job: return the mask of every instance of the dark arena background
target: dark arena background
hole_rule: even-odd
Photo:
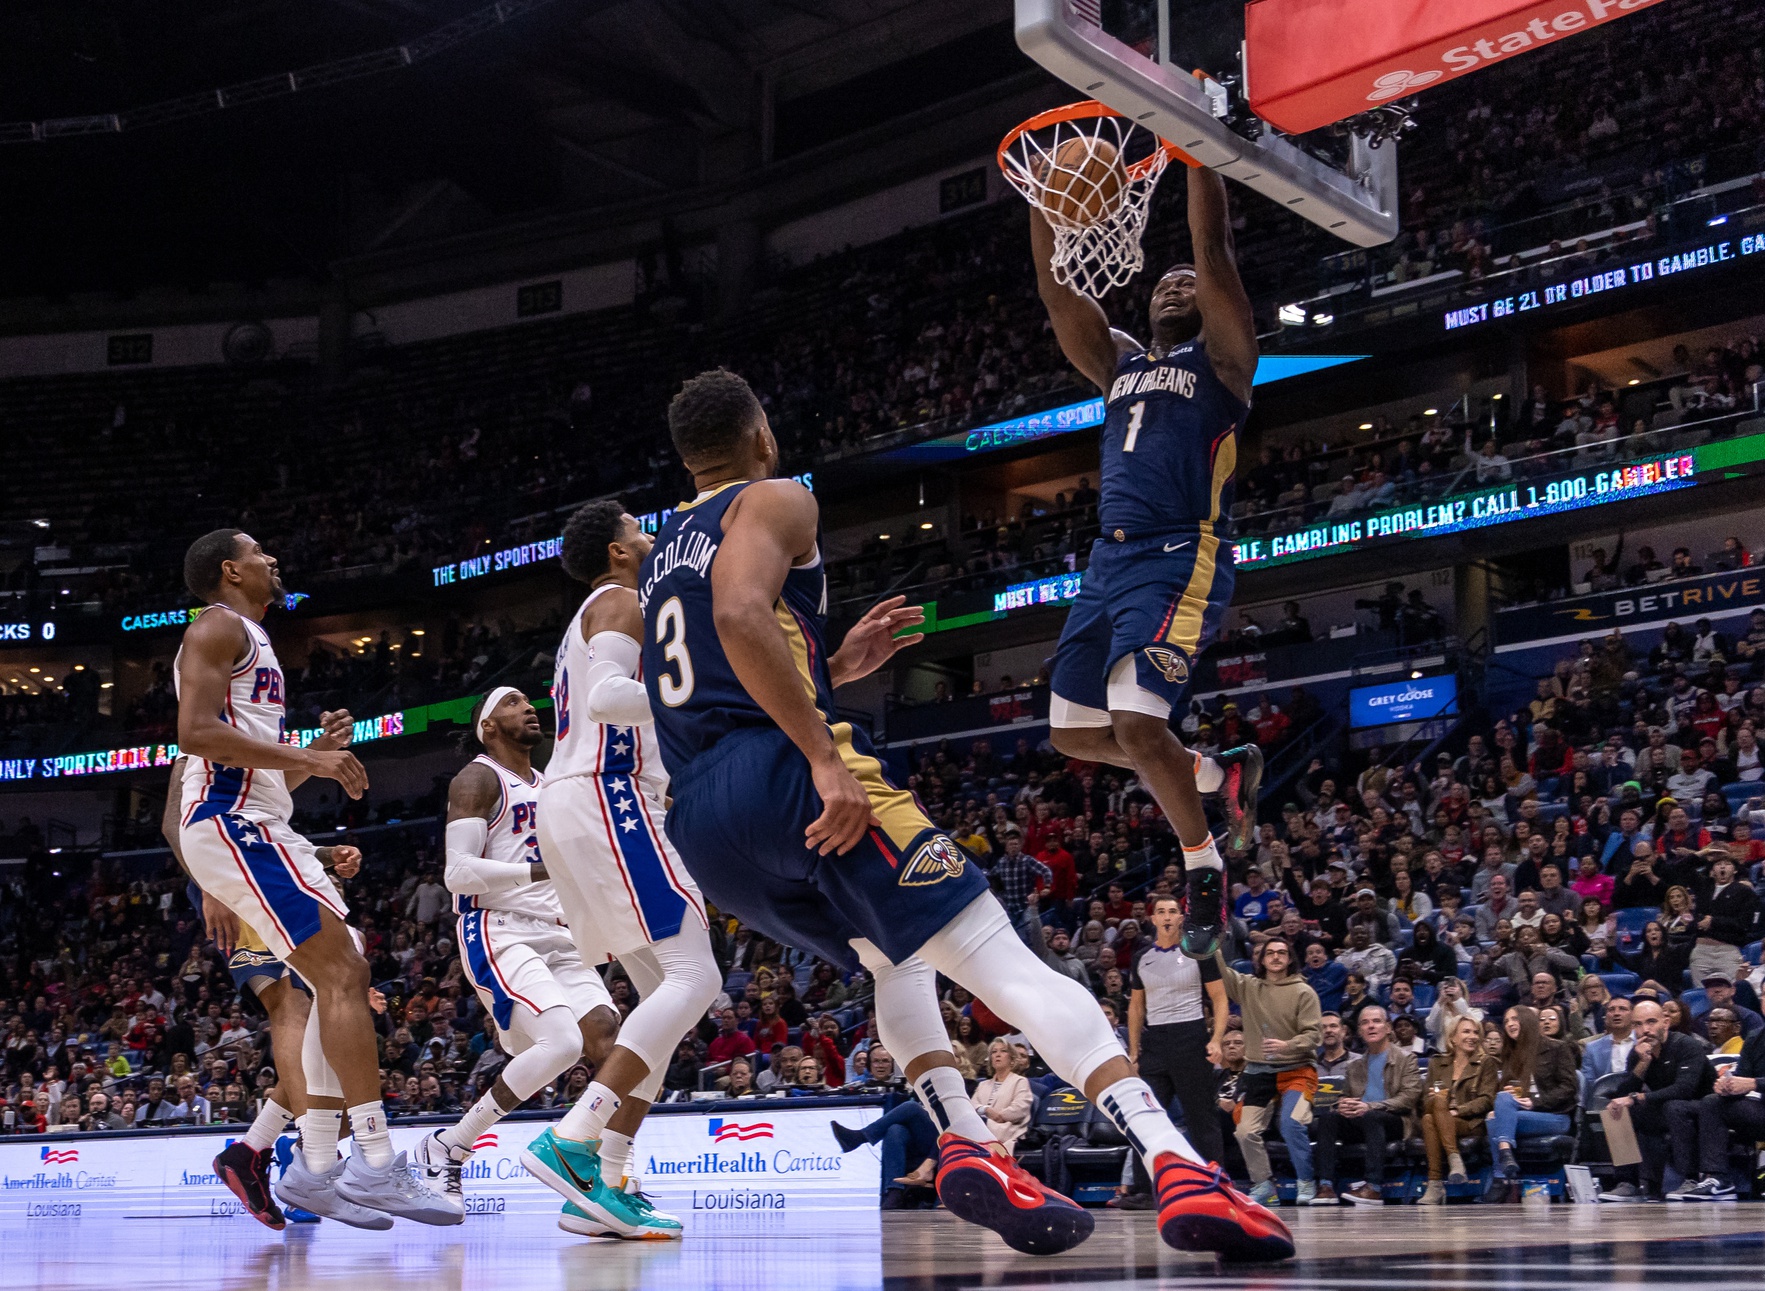
[[[23,0],[0,13],[0,1287],[533,1288],[1436,1287],[1441,1291],[1758,1287],[1765,1232],[1765,11],[1754,0]],[[1063,1194],[1091,1236],[1056,1255],[1019,1253],[959,1198],[943,1114],[906,1054],[888,1054],[885,988],[711,902],[707,932],[720,983],[679,1040],[631,1149],[621,1201],[680,1224],[657,1242],[561,1229],[555,1183],[528,1168],[566,1115],[615,1081],[592,1040],[531,1096],[485,1104],[528,1041],[460,886],[454,828],[485,699],[532,705],[545,769],[569,701],[561,676],[585,588],[565,572],[566,525],[585,503],[616,498],[636,526],[623,539],[646,549],[715,474],[684,467],[670,435],[670,401],[696,373],[726,368],[764,410],[778,464],[818,505],[828,651],[879,601],[924,607],[915,634],[821,713],[876,753],[874,772],[915,796],[882,810],[868,831],[906,893],[979,871],[1046,981],[1082,987],[1173,1123],[1219,1145],[1207,1195],[1290,1234],[1292,1255],[1246,1264],[1179,1239],[1185,1205],[1158,1167],[1150,1181],[1111,1097],[1068,1077],[1049,1024],[934,978],[949,1052],[1018,1210]],[[277,705],[266,746],[317,759],[346,741],[368,785],[306,779],[273,825],[330,866],[357,928],[385,1123],[356,1103],[342,1129],[345,1179],[374,1132],[411,1157],[403,1188],[454,1188],[446,1220],[367,1230],[283,1203],[277,1227],[228,1162],[255,1160],[266,1188],[306,1174],[318,1105],[276,1121],[272,1096],[302,1070],[303,981],[267,944],[234,952],[232,904],[180,848],[234,767],[181,748],[196,726],[189,692],[204,629],[186,552],[217,529],[239,529],[276,560],[256,687],[228,678],[222,723]],[[1141,683],[1156,665],[1177,700],[1152,774],[1075,755],[1048,679],[1067,616],[1127,595],[1092,568],[1133,488],[1140,416],[1081,374],[1056,332],[1061,308],[1101,317],[1032,258],[1032,226],[1142,344],[1171,264],[1196,262],[1204,349],[1222,365],[1234,261],[1259,355],[1250,413],[1191,444],[1197,539]],[[1195,977],[1173,928],[1205,923],[1164,785],[1228,766],[1224,789],[1201,800],[1224,864],[1223,927]],[[643,1006],[647,970],[584,950],[610,1029]],[[294,855],[236,833],[240,873],[291,892]],[[1229,208],[1210,242],[1184,196],[1223,175]],[[758,782],[735,809],[788,814],[786,779]],[[822,664],[804,612],[777,602],[806,670]],[[889,842],[890,812],[922,813],[932,842]],[[463,1120],[452,1174],[422,1161]]]

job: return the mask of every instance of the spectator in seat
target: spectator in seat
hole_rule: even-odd
[[[1503,1025],[1498,1092],[1485,1124],[1497,1180],[1516,1180],[1521,1172],[1513,1149],[1520,1135],[1562,1135],[1571,1129],[1570,1114],[1578,1098],[1577,1056],[1572,1045],[1542,1036],[1537,1010],[1521,1004],[1508,1009]]]
[[[1396,940],[1396,922],[1390,914],[1379,908],[1377,893],[1370,887],[1363,887],[1354,892],[1348,921],[1351,944],[1355,927],[1364,925],[1368,928],[1370,941],[1389,948]]]
[[[1539,867],[1539,889],[1537,895],[1538,906],[1543,913],[1556,915],[1566,920],[1574,916],[1578,902],[1578,895],[1564,885],[1563,872],[1556,863],[1547,863]]]
[[[1361,1012],[1358,1031],[1364,1052],[1349,1063],[1346,1074],[1346,1093],[1333,1107],[1317,1116],[1317,1192],[1310,1205],[1331,1205],[1343,1200],[1355,1205],[1383,1205],[1385,1147],[1392,1141],[1402,1142],[1423,1088],[1414,1056],[1392,1044],[1389,1017],[1384,1008],[1371,1004]],[[1342,1142],[1362,1141],[1365,1148],[1365,1180],[1339,1197],[1334,1186],[1337,1155]]]
[[[1444,1051],[1429,1062],[1423,1106],[1423,1134],[1428,1162],[1428,1181],[1419,1205],[1441,1205],[1445,1203],[1445,1183],[1466,1183],[1468,1176],[1459,1148],[1460,1139],[1477,1133],[1492,1108],[1499,1078],[1498,1061],[1484,1053],[1479,1020],[1463,1014],[1456,1016],[1444,1038]]]
[[[1649,841],[1639,837],[1631,844],[1631,860],[1614,887],[1613,904],[1615,909],[1661,908],[1668,884],[1658,872],[1655,849]]]
[[[1306,949],[1302,976],[1318,996],[1322,1010],[1333,1012],[1340,1008],[1349,971],[1338,961],[1330,959],[1323,943],[1313,941]]]
[[[1010,1046],[1002,1039],[995,1039],[988,1048],[988,1076],[977,1084],[973,1094],[974,1105],[998,1140],[1006,1149],[1011,1149],[1028,1127],[1033,1107],[1033,1093],[1026,1078],[1012,1069],[1013,1055]]]
[[[1352,925],[1349,932],[1349,948],[1339,956],[1339,961],[1351,974],[1359,974],[1365,978],[1368,989],[1375,995],[1383,991],[1393,978],[1396,968],[1396,956],[1390,947],[1373,942],[1371,924],[1365,921]]]
[[[706,1061],[708,1065],[714,1065],[740,1057],[750,1057],[757,1051],[753,1039],[739,1028],[736,1010],[732,1007],[722,1010],[718,1019],[718,1033],[707,1048]]]
[[[1665,1109],[1673,1102],[1690,1101],[1694,1107],[1675,1116],[1683,1127],[1687,1116],[1695,1117],[1695,1104],[1713,1089],[1714,1073],[1701,1042],[1693,1036],[1671,1031],[1660,1004],[1642,1000],[1633,1010],[1637,1039],[1630,1057],[1630,1069],[1609,1106],[1628,1112],[1643,1158],[1642,1164],[1616,1167],[1617,1182],[1601,1195],[1603,1200],[1634,1201],[1650,1193],[1661,1195],[1663,1174],[1670,1152],[1667,1138],[1673,1130]]]
[[[1452,948],[1440,942],[1434,926],[1429,923],[1416,923],[1413,929],[1412,944],[1397,954],[1399,972],[1407,972],[1412,979],[1437,984],[1456,975],[1458,962]]]
[[[1620,997],[1609,1000],[1604,1009],[1604,1032],[1590,1040],[1584,1049],[1581,1068],[1584,1087],[1590,1091],[1598,1080],[1608,1075],[1626,1073],[1629,1069],[1629,1058],[1635,1043],[1631,1001]]]
[[[831,1130],[844,1153],[867,1144],[880,1147],[882,1159],[881,1184],[881,1209],[888,1210],[908,1208],[912,1205],[907,1189],[931,1185],[933,1177],[923,1168],[936,1162],[938,1133],[934,1122],[917,1101],[909,1099],[859,1131],[833,1121]]]
[[[1505,921],[1510,921],[1517,907],[1508,893],[1508,879],[1502,874],[1496,873],[1489,876],[1486,898],[1478,908],[1475,918],[1476,935],[1480,943],[1487,946],[1494,943],[1497,925]]]
[[[758,1075],[754,1082],[757,1089],[762,1093],[769,1093],[786,1088],[796,1082],[798,1065],[802,1062],[803,1052],[798,1046],[787,1045],[774,1055],[768,1067]]]
[[[1709,1036],[1704,1023],[1712,1012],[1718,1008],[1730,1010],[1739,1026],[1744,1039],[1750,1039],[1765,1029],[1765,1016],[1740,1004],[1737,999],[1734,979],[1726,973],[1713,973],[1699,980],[1706,997],[1703,1009],[1692,1009],[1695,1029]]]
[[[1711,1059],[1714,1063],[1718,1057],[1737,1057],[1744,1045],[1740,1022],[1735,1007],[1714,1007],[1709,1009],[1703,1020],[1704,1034],[1711,1046]]]
[[[1318,1076],[1318,1090],[1313,1099],[1314,1115],[1329,1109],[1345,1094],[1347,1068],[1357,1055],[1347,1047],[1348,1032],[1341,1015],[1327,1010],[1320,1014],[1320,1042],[1315,1062]]]
[[[1757,1096],[1765,1090],[1765,1032],[1756,1033],[1742,1045],[1737,1062],[1715,1079],[1711,1089],[1694,1103],[1682,1099],[1665,1104],[1674,1164],[1686,1181],[1670,1195],[1681,1200],[1721,1200],[1736,1195],[1736,1180],[1731,1173],[1728,1150],[1731,1132],[1743,1145],[1765,1140],[1765,1103]]]
[[[1484,1016],[1483,1010],[1470,1005],[1464,982],[1456,976],[1441,978],[1434,1004],[1427,1017],[1424,1029],[1441,1052],[1449,1052],[1452,1032],[1460,1019],[1469,1019],[1480,1024]]]
[[[755,1085],[752,1063],[745,1057],[738,1057],[731,1061],[723,1094],[726,1098],[751,1098],[758,1097],[760,1092]]]
[[[176,1119],[177,1103],[166,1096],[166,1085],[163,1078],[155,1076],[149,1080],[146,1094],[136,1109],[134,1123],[138,1128],[166,1125]]]
[[[1541,975],[1549,976],[1553,1003],[1557,979],[1566,977],[1572,979],[1579,975],[1580,963],[1574,956],[1563,950],[1545,945],[1541,939],[1538,928],[1531,926],[1520,926],[1515,933],[1514,949],[1499,958],[1497,965],[1499,972],[1513,983],[1531,985]]]

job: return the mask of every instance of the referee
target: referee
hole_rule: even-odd
[[[1155,897],[1149,914],[1157,937],[1136,956],[1130,971],[1131,994],[1128,1015],[1129,1057],[1154,1094],[1168,1110],[1174,1098],[1182,1107],[1187,1136],[1198,1154],[1207,1161],[1220,1162],[1224,1151],[1218,1110],[1216,1065],[1230,1010],[1216,959],[1196,961],[1180,949],[1183,921],[1181,903],[1172,895]],[[1136,1197],[1150,1194],[1150,1182],[1135,1156]],[[1211,1001],[1212,1026],[1205,1020],[1207,1001]]]

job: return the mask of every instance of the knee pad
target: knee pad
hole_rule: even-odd
[[[1017,935],[999,903],[989,894],[977,899],[921,948],[919,957],[977,997],[1028,1038],[1030,1044],[1058,1075],[1082,1091],[1090,1076],[1106,1062],[1126,1054],[1087,988],[1051,968],[1031,951]]]
[[[515,1028],[528,1043],[503,1068],[500,1074],[505,1086],[523,1102],[538,1092],[550,1081],[575,1064],[582,1054],[581,1034],[570,1009],[556,1005],[533,1017],[521,1017]]]
[[[651,1074],[666,1068],[682,1036],[694,1028],[721,990],[721,976],[711,951],[707,933],[695,923],[687,922],[678,934],[648,947],[645,953],[660,976],[660,983],[646,994],[621,1027],[618,1043],[644,1062]]]
[[[931,1053],[948,1054],[952,1052],[939,1007],[934,970],[916,955],[894,964],[872,942],[856,938],[851,943],[862,964],[872,973],[876,984],[876,1018],[880,1040],[903,1072],[915,1058]]]
[[[309,1097],[340,1098],[344,1095],[341,1084],[325,1057],[321,1041],[319,1024],[320,1010],[315,1004],[309,1013],[303,1037],[301,1061],[306,1085],[306,1092]]]

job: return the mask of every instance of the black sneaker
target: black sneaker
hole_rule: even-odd
[[[1196,959],[1211,957],[1219,946],[1225,922],[1225,887],[1223,870],[1216,868],[1192,868],[1186,876],[1186,906],[1181,944],[1184,954]]]
[[[271,1193],[269,1174],[271,1150],[254,1151],[241,1139],[228,1145],[213,1161],[214,1172],[255,1218],[273,1230],[280,1231],[286,1226],[286,1218]]]
[[[1507,1147],[1499,1147],[1496,1156],[1496,1166],[1495,1173],[1506,1180],[1515,1180],[1519,1178],[1521,1173],[1519,1165],[1512,1149]]]
[[[1227,844],[1229,850],[1244,851],[1253,840],[1257,822],[1257,804],[1264,767],[1263,753],[1256,744],[1247,744],[1223,751],[1214,758],[1225,771],[1225,779],[1220,791],[1224,804],[1229,825]]]

